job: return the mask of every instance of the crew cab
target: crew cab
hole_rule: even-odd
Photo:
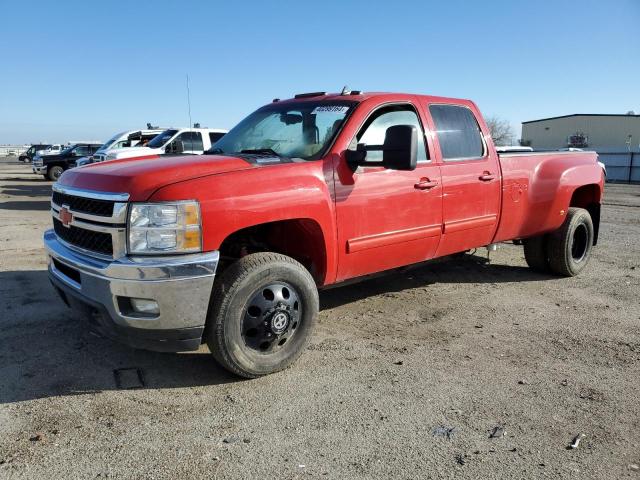
[[[39,174],[43,175],[45,179],[56,181],[64,171],[75,166],[75,163],[79,158],[94,154],[100,148],[101,144],[97,143],[75,143],[70,145],[59,153],[55,155],[37,155],[33,160],[32,167],[33,173]]]
[[[155,137],[164,131],[164,129],[153,128],[155,129],[135,130],[131,130],[118,133],[105,142],[94,154],[87,157],[83,157],[77,160],[75,166],[82,166],[91,163],[100,162],[106,160],[107,152],[124,148],[144,146]]]
[[[96,331],[135,347],[166,351],[194,350],[205,341],[218,362],[236,375],[251,378],[287,368],[300,355],[313,330],[319,308],[318,289],[360,277],[504,241],[522,240],[526,262],[535,270],[565,276],[577,275],[587,264],[598,236],[604,175],[593,152],[523,152],[498,155],[477,105],[468,100],[420,95],[344,91],[340,94],[310,93],[266,105],[242,120],[205,155],[105,162],[65,172],[55,185],[51,203],[54,228],[44,233],[50,279],[66,303],[91,313],[87,317]]]
[[[100,154],[97,158],[98,161],[113,160],[127,158],[152,158],[167,153],[201,154],[210,149],[213,144],[223,136],[228,131],[221,129],[195,128],[185,128],[179,129],[171,128],[165,130],[157,135],[144,146],[138,146],[126,148],[108,149]]]

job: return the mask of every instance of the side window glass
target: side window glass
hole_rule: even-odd
[[[400,106],[385,107],[377,111],[370,117],[356,137],[358,142],[370,145],[383,145],[387,128],[397,125],[411,125],[416,126],[418,133],[418,162],[423,162],[428,160],[423,129],[415,112],[411,107],[404,105]],[[369,151],[367,154],[367,161],[382,161],[383,152],[379,151]]]
[[[175,139],[183,142],[184,148],[187,151],[203,151],[203,146],[202,137],[200,132],[183,132]]]
[[[209,132],[209,136],[211,144],[211,145],[215,144],[218,140],[224,136],[224,133],[218,132]]]
[[[440,147],[444,161],[452,161],[479,158],[484,157],[484,146],[480,129],[476,120],[471,110],[465,107],[452,105],[430,105],[429,110],[433,118]]]
[[[86,146],[80,146],[75,148],[74,151],[74,155],[77,156],[84,156],[88,154],[89,154],[89,148]]]

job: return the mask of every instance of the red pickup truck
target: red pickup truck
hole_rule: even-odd
[[[65,172],[54,186],[51,204],[54,228],[44,233],[51,281],[67,304],[86,309],[95,330],[135,347],[165,351],[194,350],[205,341],[216,359],[229,371],[250,378],[281,370],[294,362],[308,341],[318,312],[318,288],[370,274],[509,240],[522,240],[526,262],[536,270],[572,277],[583,269],[597,240],[604,179],[595,152],[559,152],[498,155],[478,108],[469,100],[406,94],[344,92],[340,94],[310,93],[266,105],[244,119],[203,156],[172,156],[154,159],[126,159],[90,165]]]

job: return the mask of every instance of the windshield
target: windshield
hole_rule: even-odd
[[[152,148],[160,148],[176,134],[179,130],[172,129],[168,129],[154,137],[146,146]]]
[[[295,102],[269,105],[258,110],[247,117],[214,144],[209,153],[229,154],[238,153],[259,153],[274,154],[279,156],[309,160],[320,158],[332,142],[347,116],[355,105],[354,101],[327,101],[318,102]]]
[[[120,132],[112,137],[103,144],[100,148],[101,149],[105,150],[110,148],[125,132]]]
[[[72,150],[76,147],[75,143],[74,145],[69,146],[61,151],[60,154],[61,155],[65,155],[70,154]]]

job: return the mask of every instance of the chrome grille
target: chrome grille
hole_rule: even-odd
[[[67,205],[74,211],[109,217],[113,216],[113,207],[115,202],[111,201],[87,198],[69,195],[54,190],[52,197],[52,201],[57,205]]]
[[[65,227],[58,219],[53,218],[54,229],[58,237],[70,244],[81,248],[85,250],[96,252],[108,256],[113,256],[113,246],[112,235],[108,233],[98,232],[76,227],[72,225]]]
[[[86,254],[102,258],[119,258],[126,255],[126,219],[128,194],[91,191],[54,184],[51,202],[51,211],[53,219],[54,229],[58,238],[67,245]],[[65,226],[59,212],[63,206],[72,215],[71,219]]]

